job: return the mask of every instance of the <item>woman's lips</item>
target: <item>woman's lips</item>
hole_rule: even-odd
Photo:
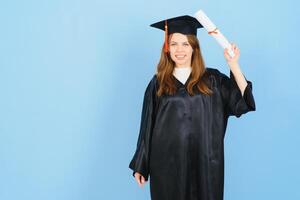
[[[174,56],[178,59],[182,59],[185,58],[185,55],[176,55]]]

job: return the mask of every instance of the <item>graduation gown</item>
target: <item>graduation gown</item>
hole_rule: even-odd
[[[227,123],[229,116],[234,116],[239,117],[243,114],[255,110],[255,103],[252,91],[252,82],[246,79],[248,83],[243,96],[230,70],[230,77],[213,68],[206,68],[205,76],[207,84],[214,93],[210,96],[198,92],[193,96],[189,95],[186,89],[190,76],[184,85],[173,74],[177,88],[177,92],[173,95],[164,95],[157,97],[156,93],[159,84],[155,74],[145,90],[141,117],[140,130],[135,153],[128,167],[133,170],[133,173],[138,172],[144,176],[147,181],[150,175],[150,192],[152,200],[223,200],[224,176],[224,139]]]

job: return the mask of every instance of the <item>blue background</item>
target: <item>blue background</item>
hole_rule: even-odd
[[[245,77],[253,82],[253,91],[256,101],[257,111],[248,113],[240,118],[230,117],[225,140],[225,200],[300,199],[299,182],[300,107],[299,70],[300,57],[298,51],[300,44],[298,37],[300,33],[298,12],[299,2],[290,0],[282,1],[265,0],[239,1],[230,0],[182,1],[145,1],[133,0],[125,1],[67,0],[41,0],[13,1],[0,1],[0,158],[0,200],[85,200],[150,199],[149,181],[142,190],[138,187],[128,166],[136,148],[144,90],[152,77],[159,59],[164,36],[162,31],[151,28],[150,24],[163,19],[186,14],[192,15],[199,9],[203,9],[229,40],[236,43],[241,51],[240,64]],[[215,67],[229,76],[229,69],[223,56],[223,52],[219,45],[203,29],[198,31],[198,36],[207,67]]]

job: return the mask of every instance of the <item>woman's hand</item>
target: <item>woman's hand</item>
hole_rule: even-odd
[[[145,178],[139,173],[137,172],[136,171],[134,175],[136,180],[140,187],[141,187],[146,183]]]
[[[231,47],[234,53],[235,54],[233,58],[231,58],[228,52],[228,50],[226,47],[224,51],[224,56],[226,60],[229,65],[233,64],[237,64],[238,62],[238,60],[240,56],[240,52],[237,46],[233,43],[231,43]]]

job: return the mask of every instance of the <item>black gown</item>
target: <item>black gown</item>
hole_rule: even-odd
[[[248,83],[243,96],[235,80],[232,72],[230,70],[230,77],[213,68],[206,68],[205,76],[207,85],[213,92],[212,96],[205,95],[199,92],[195,96],[190,96],[186,89],[190,76],[184,85],[173,76],[177,87],[177,92],[173,95],[165,95],[158,97],[155,93],[158,88],[158,81],[156,75],[153,76],[146,89],[144,96],[139,136],[135,153],[129,165],[132,171],[141,173],[147,181],[150,174],[150,192],[152,200],[223,200],[224,176],[224,138],[229,115],[239,117],[246,112],[255,110],[255,103],[252,92],[252,83],[246,79]]]

